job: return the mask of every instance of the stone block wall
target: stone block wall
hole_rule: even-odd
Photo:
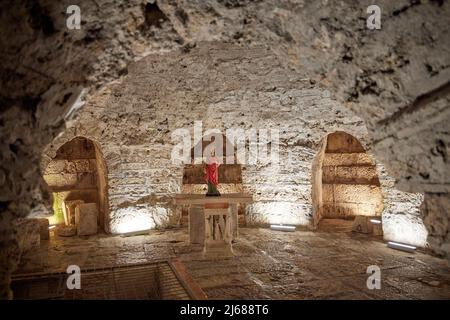
[[[332,132],[341,131],[351,134],[370,152],[366,127],[360,118],[331,98],[329,92],[313,84],[309,79],[289,70],[271,52],[261,48],[246,49],[215,44],[200,46],[187,54],[170,53],[163,56],[152,55],[130,66],[128,75],[124,80],[106,87],[86,104],[77,122],[66,130],[46,151],[47,156],[75,135],[86,137],[96,142],[104,157],[107,170],[110,232],[117,233],[152,228],[163,228],[180,222],[181,209],[172,206],[171,195],[182,192],[201,192],[201,186],[183,186],[184,165],[171,160],[173,149],[181,141],[172,138],[172,133],[178,129],[185,129],[193,138],[195,121],[202,121],[203,132],[214,128],[224,133],[231,128],[250,130],[274,129],[278,132],[279,140],[276,146],[268,142],[260,142],[270,150],[274,146],[279,148],[279,162],[276,166],[265,163],[242,164],[242,186],[236,189],[253,195],[255,202],[246,208],[245,217],[248,225],[266,225],[272,223],[293,224],[308,227],[313,225],[313,208],[311,180],[313,160],[318,153],[322,139]],[[384,205],[383,216],[392,217],[410,205],[414,210],[404,217],[418,217],[419,197],[413,194],[395,193],[388,176],[380,173],[384,167],[377,162],[377,170],[383,191]],[[368,161],[366,154],[352,153],[351,163]],[[408,233],[421,223],[418,218],[402,233]],[[349,159],[341,154],[332,156],[345,163]],[[393,240],[399,235],[386,232]]]
[[[366,154],[364,149],[357,139],[344,132],[336,132],[326,136],[326,147],[323,155],[322,174],[322,209],[321,216],[324,218],[353,218],[357,215],[374,216],[381,215],[383,208],[383,200],[378,175],[375,164],[371,158]],[[353,158],[355,162],[348,161]]]
[[[1,153],[3,159],[0,170],[2,213],[0,221],[1,248],[5,254],[0,257],[0,264],[5,272],[0,273],[0,298],[8,297],[8,278],[16,263],[7,257],[12,257],[16,241],[10,224],[16,218],[39,214],[48,209],[50,202],[39,166],[44,148],[80,114],[78,107],[85,98],[108,93],[102,86],[126,75],[128,63],[151,53],[175,51],[182,47],[185,54],[202,41],[218,41],[232,45],[264,45],[312,81],[329,87],[334,97],[366,121],[377,159],[382,161],[403,191],[427,193],[424,202],[431,201],[423,214],[437,251],[448,247],[449,229],[443,230],[442,220],[448,221],[449,177],[449,145],[448,124],[450,119],[448,90],[450,49],[448,31],[449,1],[377,1],[383,12],[383,26],[381,30],[368,30],[364,26],[370,1],[239,1],[238,5],[229,1],[214,1],[205,5],[203,1],[159,0],[156,5],[165,17],[163,23],[152,23],[140,0],[121,1],[117,0],[78,1],[83,10],[83,29],[78,32],[66,32],[64,11],[72,1],[35,1],[31,11],[28,2],[7,0],[1,3],[3,15],[1,35],[3,70],[2,100]],[[401,212],[399,217],[415,210],[402,208],[398,195],[387,193],[384,198],[391,199],[392,207],[385,207],[385,212]],[[98,104],[98,108],[89,108],[90,116],[96,119],[106,107]],[[101,129],[105,125],[97,121],[93,137],[102,138]],[[391,188],[394,182],[387,179],[382,190]],[[181,6],[184,13],[181,21],[177,12]],[[79,131],[87,135],[90,128]],[[401,198],[407,198],[409,193],[402,193]]]
[[[74,190],[79,191],[84,190],[88,192],[94,190],[94,194],[97,187],[97,166],[94,145],[88,140],[81,138],[75,138],[59,148],[55,157],[47,165],[44,172],[44,178],[51,192],[61,192]]]
[[[84,137],[76,136],[71,136],[71,138],[56,146],[52,146],[42,162],[41,167],[44,173],[43,177],[53,195],[54,199],[58,198],[57,204],[64,205],[63,201],[81,200],[86,203],[96,203],[98,206],[98,224],[104,231],[109,232],[109,209],[108,192],[107,169],[102,153],[93,141]],[[52,223],[61,223],[55,217],[51,217]]]

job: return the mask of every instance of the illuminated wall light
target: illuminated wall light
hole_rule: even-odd
[[[310,216],[311,206],[306,204],[298,203],[273,201],[275,202],[257,202],[247,207],[250,217],[251,223],[257,224],[303,226],[308,226],[311,221]]]
[[[111,232],[114,234],[128,234],[152,229],[155,227],[155,223],[152,218],[151,214],[147,208],[141,208],[129,207],[127,208],[123,208],[117,211],[120,218],[118,219],[114,219],[111,223]]]
[[[404,244],[408,244],[417,247],[426,247],[427,241],[427,237],[428,233],[423,223],[420,219],[412,218],[411,215],[403,214],[391,214],[393,213],[387,215],[387,219],[383,217],[382,226],[383,224],[383,230],[384,240]],[[416,214],[415,212],[412,213]]]
[[[374,224],[381,224],[381,220],[374,219],[370,219],[370,222]]]
[[[131,217],[120,223],[117,227],[117,233],[124,234],[140,231],[152,229],[153,228],[153,224],[150,218],[148,217],[140,216],[136,216],[138,217]]]
[[[50,230],[55,228],[57,226],[55,225],[51,225],[47,228]]]
[[[147,234],[152,230],[150,229],[144,229],[146,230],[133,231],[131,232],[121,233],[121,237],[128,237],[132,236],[143,235]]]
[[[280,231],[292,232],[295,231],[296,227],[291,225],[273,224],[269,227],[273,230]]]
[[[387,244],[388,247],[390,248],[399,250],[409,252],[414,252],[416,249],[416,247],[411,245],[400,243],[392,241],[389,241]]]

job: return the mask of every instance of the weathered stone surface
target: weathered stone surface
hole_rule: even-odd
[[[40,218],[39,220],[38,218],[39,223],[40,239],[41,240],[49,240],[49,223],[48,219],[44,218]]]
[[[158,51],[163,48],[179,46],[176,34],[168,23],[163,23],[158,28],[147,23],[141,1],[97,3],[88,1],[77,3],[82,9],[83,29],[72,32],[66,29],[66,9],[73,2],[67,1],[39,1],[25,2],[8,0],[1,3],[1,25],[0,44],[5,50],[1,52],[2,70],[1,102],[0,151],[1,156],[0,177],[7,179],[1,184],[0,197],[2,215],[20,217],[45,211],[51,212],[50,198],[40,172],[38,164],[42,155],[42,149],[63,129],[65,122],[74,118],[85,97],[105,83],[119,77],[125,73],[128,61],[149,51]],[[0,223],[5,223],[0,241],[2,248],[14,237],[10,224],[11,218],[6,218]],[[4,262],[17,255],[10,254],[2,258],[0,269],[5,270],[2,278],[11,273],[18,261]],[[3,286],[0,289],[0,298],[8,297],[8,288]],[[15,250],[13,245],[6,251]],[[121,14],[114,14],[115,10],[119,10]]]
[[[66,225],[76,225],[76,207],[79,205],[84,203],[84,201],[82,200],[65,200],[64,203],[65,208],[65,212],[67,216],[67,220]]]
[[[316,202],[315,206],[314,227],[323,218],[341,218],[348,219],[357,215],[372,216],[382,215],[384,204],[383,194],[380,185],[379,174],[375,162],[365,150],[361,143],[354,137],[344,132],[339,131],[329,134],[322,142],[322,146],[314,161],[312,186],[313,190],[313,198]],[[406,199],[398,197],[398,201],[402,202]],[[327,166],[322,165],[327,162]],[[328,157],[332,159],[327,161]],[[350,160],[354,160],[353,164]]]
[[[204,208],[200,206],[191,206],[189,209],[189,222],[188,227],[190,243],[195,244],[199,244],[203,245],[205,240],[205,221]]]
[[[424,199],[421,212],[425,225],[432,226],[428,228],[428,240],[430,243],[431,247],[444,256],[450,249],[450,218],[447,211],[450,206],[450,198],[443,194],[430,194],[426,193]]]
[[[67,225],[58,225],[57,227],[56,225],[55,231],[58,236],[65,237],[71,237],[76,235],[77,233],[77,228],[75,225],[71,225],[65,226]]]
[[[29,251],[35,250],[39,248],[40,244],[41,222],[37,219],[25,218],[17,220],[16,225],[15,225],[19,243],[19,247],[21,248],[21,254],[25,253]]]
[[[290,232],[281,232],[263,228],[241,228],[239,241],[233,244],[234,257],[226,259],[206,260],[202,259],[202,247],[189,244],[188,229],[169,229],[164,232],[155,230],[146,235],[130,237],[115,237],[93,236],[83,240],[78,237],[66,238],[52,238],[47,246],[42,246],[39,250],[27,256],[27,262],[20,266],[19,273],[34,271],[45,272],[65,272],[68,264],[76,264],[83,269],[96,268],[100,266],[111,267],[171,259],[176,256],[186,267],[193,278],[211,299],[230,299],[243,300],[251,298],[256,299],[332,299],[450,299],[450,277],[446,260],[431,256],[419,249],[413,254],[390,249],[382,242],[363,234],[333,233],[300,231]],[[366,285],[367,277],[367,267],[374,264],[381,268],[382,278],[381,290],[369,290]],[[99,290],[99,299],[103,299],[105,291]]]
[[[373,165],[373,161],[367,153],[337,153],[333,154],[328,154],[323,160],[323,167],[343,165],[341,166],[358,165],[366,165],[370,166]]]
[[[373,235],[378,236],[382,236],[383,234],[383,232],[382,223],[375,223],[371,222],[372,224],[372,231]]]
[[[323,167],[323,174],[322,179],[323,183],[334,183],[359,184],[359,185],[363,184],[367,185],[374,184],[379,184],[378,174],[376,171],[376,167],[372,165],[373,166],[345,166],[335,167],[333,166]]]
[[[185,187],[180,185],[183,167],[172,163],[170,157],[175,142],[171,138],[171,131],[181,128],[190,128],[194,120],[203,119],[205,128],[211,120],[205,116],[205,107],[198,105],[196,101],[201,97],[209,101],[208,111],[225,120],[213,124],[222,130],[241,125],[243,129],[276,128],[282,130],[281,142],[285,147],[281,148],[282,163],[279,169],[260,165],[243,167],[242,177],[243,185],[242,189],[251,192],[260,204],[249,207],[250,221],[271,221],[284,220],[308,226],[310,209],[296,211],[291,217],[283,218],[288,211],[310,206],[310,188],[309,183],[310,161],[315,153],[313,147],[327,131],[338,125],[363,138],[365,130],[362,123],[320,91],[313,88],[294,74],[290,75],[291,80],[286,81],[286,71],[275,57],[261,49],[246,50],[239,54],[240,49],[230,50],[224,46],[216,45],[208,49],[194,50],[187,56],[171,54],[160,61],[162,57],[152,56],[130,68],[130,75],[124,83],[111,89],[119,94],[105,96],[94,104],[86,106],[86,113],[80,114],[80,122],[75,131],[101,142],[101,148],[109,169],[109,194],[112,223],[124,225],[123,218],[114,218],[118,211],[122,215],[124,205],[139,204],[150,195],[166,207],[165,198]],[[216,79],[222,86],[206,90],[200,83],[211,77],[210,70],[202,67],[205,55],[224,59],[228,62],[214,67],[222,72],[222,79]],[[273,73],[278,85],[277,89],[268,91],[264,88],[272,88],[273,83],[265,83],[265,77],[261,70],[270,66],[277,66]],[[304,130],[298,131],[294,121],[306,121],[293,117],[292,112],[300,108],[308,117]],[[98,120],[90,116],[97,110],[104,110],[101,120],[108,124],[101,136],[97,135]],[[171,83],[177,83],[189,79],[188,88],[195,88],[194,92],[186,90],[182,101],[178,97],[185,87],[177,87],[177,93],[172,92]],[[163,77],[158,76],[158,81],[151,79],[152,75],[160,74],[159,69],[163,70],[164,63],[178,70]],[[122,126],[132,125],[139,113],[140,125],[139,131],[121,130]],[[71,129],[53,144],[53,149],[71,138]],[[139,140],[127,146],[117,146],[114,142],[127,140],[129,136]],[[248,66],[245,70],[252,70],[254,80],[246,81],[245,72],[240,69],[243,64]],[[236,88],[222,85],[242,80],[240,87],[247,89],[236,92]],[[311,114],[327,119],[327,123],[318,126]],[[156,128],[162,131],[141,135],[141,128]],[[150,108],[156,111],[151,118],[146,112],[149,100],[155,105]],[[171,112],[156,105],[172,104],[177,111]],[[123,122],[118,114],[127,113],[127,121]],[[161,95],[163,88],[168,89],[172,93]],[[284,102],[284,92],[292,99]],[[162,226],[167,225],[167,220],[160,219]],[[306,104],[303,100],[312,101],[312,106]],[[336,119],[336,111],[343,115]],[[106,113],[105,102],[109,106]],[[137,80],[145,77],[145,81]],[[269,214],[272,218],[266,219]]]
[[[77,137],[60,147],[57,151],[53,159],[50,161],[45,169],[43,177],[50,190],[61,192],[73,190],[88,189],[96,189],[98,179],[96,153],[94,144],[90,141],[83,138]]]
[[[346,219],[350,219],[356,215],[370,216],[379,211],[376,204],[364,203],[356,203],[334,202],[323,202],[322,214],[324,218],[328,218],[332,219],[333,218],[337,219],[341,218]]]
[[[371,233],[372,226],[371,225],[369,219],[365,216],[356,215],[354,220],[353,222],[352,231],[368,234]]]
[[[264,45],[303,75],[312,77],[309,81],[329,87],[334,96],[366,121],[370,138],[374,143],[374,151],[404,191],[430,193],[449,198],[448,124],[450,119],[448,89],[450,50],[447,19],[450,9],[449,1],[431,1],[417,2],[380,0],[377,4],[383,9],[382,30],[370,31],[365,28],[366,8],[371,2],[316,1],[305,3],[301,1],[284,2],[274,1],[158,1],[157,7],[165,18],[154,22],[140,1],[80,1],[84,22],[82,30],[71,32],[65,29],[65,10],[71,1],[34,1],[31,7],[24,2],[8,0],[1,3],[2,24],[0,40],[2,51],[2,125],[0,129],[2,162],[0,169],[2,214],[5,218],[0,221],[2,250],[7,253],[15,247],[6,245],[15,239],[10,225],[13,218],[43,212],[42,205],[48,205],[50,198],[46,192],[38,165],[42,150],[77,113],[73,106],[80,96],[97,91],[102,85],[126,74],[128,62],[152,52],[177,49],[184,44],[184,52],[188,52],[200,41],[214,40],[242,45]],[[123,145],[141,141],[150,134],[158,138],[159,133],[142,126],[137,136],[124,137]],[[119,164],[120,153],[127,149],[122,146],[107,156],[113,166]],[[0,261],[6,276],[13,270],[15,262],[8,262],[8,255]],[[433,245],[437,250],[448,245],[444,237],[438,237]],[[442,224],[431,219],[426,220],[430,230]],[[165,187],[177,189],[175,177]],[[240,88],[238,81],[227,84],[228,88]],[[139,197],[138,192],[131,195],[128,200],[135,202]],[[5,298],[8,290],[1,287],[0,296]],[[105,97],[109,88],[99,92],[99,97]],[[100,108],[92,111],[94,116],[103,113]],[[140,118],[134,114],[132,120],[136,126]],[[101,123],[96,131],[101,132],[107,124]],[[207,77],[200,87],[208,87]],[[282,102],[290,101],[286,94]],[[273,76],[266,72],[267,80]],[[184,13],[179,17],[180,6]],[[205,101],[199,97],[199,105]],[[443,212],[450,212],[447,206]]]
[[[385,240],[391,240],[403,243],[405,243],[417,246],[423,246],[426,242],[428,233],[420,218],[418,210],[408,208],[404,211],[401,211],[401,207],[400,205],[397,214],[383,214],[383,232]]]
[[[345,203],[378,204],[382,205],[383,201],[379,187],[375,186],[365,185],[359,185],[333,184],[335,185],[323,184],[324,192],[324,202],[332,202]]]
[[[75,208],[75,222],[77,229],[77,235],[93,235],[97,233],[98,217],[98,207],[96,203],[84,203],[78,204]]]

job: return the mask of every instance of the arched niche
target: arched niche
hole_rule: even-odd
[[[108,194],[107,169],[99,144],[87,138],[78,136],[60,146],[52,158],[46,165],[43,176],[49,188],[53,195],[53,216],[49,218],[51,224],[74,224],[73,209],[79,203],[96,203],[98,210],[98,231],[109,232],[109,213]]]
[[[208,147],[215,146],[216,141],[214,135],[205,135],[191,150],[191,164],[184,165],[183,170],[183,175],[181,192],[187,194],[206,194],[207,188],[205,177],[205,169],[204,162],[208,151]],[[236,147],[222,133],[222,163],[219,167],[218,172],[218,180],[219,182],[218,189],[221,194],[232,193],[243,193],[242,165],[238,163],[236,153]],[[238,219],[241,224],[245,223],[245,217],[243,208],[239,207],[238,212]],[[187,208],[183,208],[182,213],[182,224],[186,224],[188,215]],[[196,158],[195,152],[196,148],[201,151],[201,157]],[[232,155],[227,157],[227,145],[229,150],[233,150]],[[196,164],[196,160],[203,163]]]
[[[338,131],[328,135],[321,141],[319,151],[314,160],[312,167],[312,181],[313,223],[316,228],[329,219],[339,219],[345,221],[352,221],[357,215],[381,217],[384,205],[381,187],[377,172],[376,165],[357,138],[343,131]],[[348,231],[348,227],[342,230]]]

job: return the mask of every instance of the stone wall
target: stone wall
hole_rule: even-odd
[[[103,227],[105,224],[104,220],[107,204],[107,196],[105,172],[102,166],[103,161],[93,142],[87,139],[80,137],[76,137],[63,145],[57,150],[55,156],[46,164],[42,164],[45,168],[43,176],[48,186],[54,197],[58,197],[61,200],[57,202],[64,206],[64,201],[82,200],[86,203],[97,203],[99,210],[99,225]]]
[[[426,201],[431,201],[423,214],[436,251],[448,252],[449,145],[448,124],[450,118],[448,91],[450,50],[447,19],[450,9],[449,1],[398,1],[380,0],[377,4],[382,8],[382,29],[373,31],[366,29],[367,7],[372,1],[320,1],[174,1],[158,0],[156,5],[147,6],[139,0],[127,1],[81,0],[83,28],[77,32],[65,29],[65,9],[73,2],[40,0],[24,1],[5,0],[1,2],[0,19],[2,25],[0,37],[2,66],[0,146],[2,158],[0,172],[1,189],[0,242],[3,254],[0,258],[0,298],[8,297],[9,276],[16,263],[12,258],[17,250],[17,242],[11,227],[14,219],[47,211],[50,201],[38,164],[44,147],[77,115],[81,104],[92,93],[98,93],[102,86],[126,74],[128,62],[151,53],[173,51],[181,47],[185,53],[199,41],[214,41],[245,45],[263,45],[274,50],[282,60],[311,77],[312,81],[329,87],[334,97],[351,109],[367,123],[374,153],[388,168],[393,179],[386,182],[388,189],[396,183],[404,191],[427,193]]]
[[[135,58],[143,55],[147,52],[179,47],[176,34],[166,20],[157,27],[145,18],[146,9],[141,0],[129,1],[77,1],[82,10],[82,29],[70,31],[66,28],[66,9],[73,1],[32,0],[28,1],[5,0],[0,3],[1,30],[0,37],[1,50],[0,123],[0,189],[0,298],[10,298],[9,281],[11,273],[16,266],[20,250],[18,241],[12,225],[19,217],[42,215],[51,210],[51,198],[42,175],[39,165],[43,150],[77,114],[77,110],[89,94],[98,90],[103,84],[118,78],[125,73],[127,64]]]
[[[357,139],[343,132],[336,132],[326,136],[326,147],[323,159],[322,170],[322,214],[323,218],[352,218],[356,215],[375,216],[381,215],[383,208],[383,203],[382,194],[375,164],[367,154]]]
[[[96,161],[95,148],[91,141],[81,138],[76,138],[60,148],[55,157],[48,164],[44,172],[44,178],[48,185],[50,191],[55,192],[75,190],[83,190],[96,192],[97,184],[97,166]]]
[[[328,91],[313,84],[309,79],[287,69],[272,52],[262,48],[246,49],[217,44],[204,44],[186,54],[151,55],[132,65],[128,75],[124,80],[107,87],[84,107],[78,123],[53,142],[47,154],[74,135],[81,135],[97,141],[104,156],[108,171],[110,219],[111,232],[115,233],[136,228],[163,228],[179,222],[181,212],[170,203],[172,194],[199,189],[183,186],[184,164],[173,162],[172,151],[181,140],[172,138],[172,133],[179,129],[185,129],[193,135],[195,121],[202,121],[203,130],[218,129],[223,132],[232,127],[246,130],[277,129],[279,136],[279,165],[269,165],[265,163],[242,164],[242,191],[253,194],[255,203],[247,207],[245,219],[249,225],[266,225],[272,223],[281,223],[312,227],[313,207],[311,196],[312,165],[322,139],[332,132],[343,131],[353,135],[364,144],[364,148],[370,150],[364,122],[331,98]],[[384,193],[398,192],[392,197],[385,197],[385,209],[383,216],[404,214],[401,208],[411,204],[411,199],[421,198],[413,194],[402,194],[385,184]],[[391,239],[398,239],[411,231],[407,225],[403,231],[394,235],[387,233]],[[418,207],[411,215],[417,217],[420,200],[411,205]],[[378,171],[381,180],[387,181],[388,177],[380,173]],[[419,218],[411,224],[422,225]],[[163,72],[169,68],[174,71],[170,73]],[[269,152],[272,147],[266,142]],[[266,76],[270,66],[270,77]]]

